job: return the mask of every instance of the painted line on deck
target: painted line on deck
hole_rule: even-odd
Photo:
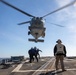
[[[52,60],[52,59],[48,61],[44,64],[37,70],[21,70],[20,69],[22,66],[27,60],[17,66],[12,72],[32,72],[33,71],[33,72],[37,71],[35,72],[43,71],[47,71],[47,69],[45,69],[47,66]],[[49,69],[48,71],[50,71]],[[32,65],[32,64],[31,63],[31,65]]]
[[[17,71],[11,71],[14,72],[37,72],[48,71],[46,70],[51,71],[55,70],[56,71],[55,69],[50,70],[52,69],[42,69],[40,70],[17,70],[19,71],[15,70]],[[71,69],[66,69],[66,71],[69,71],[76,70],[76,68],[74,69],[75,68]],[[58,71],[61,70],[60,68]]]
[[[47,70],[48,69],[45,69],[41,70],[20,70],[16,72],[36,72],[34,71],[38,72],[47,71]],[[52,71],[50,69],[48,71]]]
[[[40,70],[45,69],[50,63],[51,62],[55,59],[53,58],[48,61],[42,66],[37,70]],[[42,72],[40,71],[41,72],[36,71],[31,75],[38,75]],[[49,70],[47,69],[45,72],[47,72]]]
[[[27,60],[23,62],[16,67],[12,72],[35,72],[35,73],[32,74],[35,75],[36,72],[40,72],[45,71],[50,71],[55,70],[54,74],[55,72],[55,75],[57,75],[56,72],[56,70],[54,69],[45,69],[47,66],[52,60],[50,60],[48,61],[37,70],[20,70],[20,69],[25,62],[28,62],[28,60]],[[76,70],[76,68],[72,68],[70,69],[65,69],[68,71]],[[53,63],[52,68],[54,65]],[[61,70],[60,68],[59,70]]]
[[[18,72],[19,70],[22,66],[27,60],[23,62],[16,67],[12,72]]]
[[[71,68],[73,69],[65,69],[69,71],[72,70],[76,70],[76,68]]]
[[[70,71],[74,74],[72,71],[76,71],[76,68],[71,68],[73,69],[66,69],[66,71],[64,72]],[[62,71],[62,69],[59,69],[58,71],[56,70],[53,72],[51,72],[55,74],[53,75],[58,75],[57,72],[60,71]]]

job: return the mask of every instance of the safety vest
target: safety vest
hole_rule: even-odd
[[[57,51],[56,54],[64,54],[64,45],[61,44],[57,44],[56,47],[57,47]]]

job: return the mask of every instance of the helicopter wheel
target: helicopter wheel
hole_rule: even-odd
[[[32,33],[29,31],[28,34],[29,35]]]

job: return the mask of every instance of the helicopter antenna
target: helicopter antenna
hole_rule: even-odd
[[[32,17],[36,17],[32,15],[27,13],[20,9],[14,6],[3,0],[0,0],[0,2],[4,3],[5,5],[9,6],[22,13],[26,15]]]
[[[76,0],[74,0],[74,1],[66,5],[61,7],[61,8],[55,10],[43,16],[42,18],[54,13],[58,11],[63,9],[72,5],[76,2]]]

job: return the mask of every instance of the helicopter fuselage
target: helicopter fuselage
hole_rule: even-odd
[[[42,19],[38,17],[36,18],[32,18],[31,22],[30,23],[29,30],[31,30],[27,33],[30,34],[34,37],[36,42],[37,42],[39,37],[45,37],[45,29],[47,28],[44,27],[44,23]]]

